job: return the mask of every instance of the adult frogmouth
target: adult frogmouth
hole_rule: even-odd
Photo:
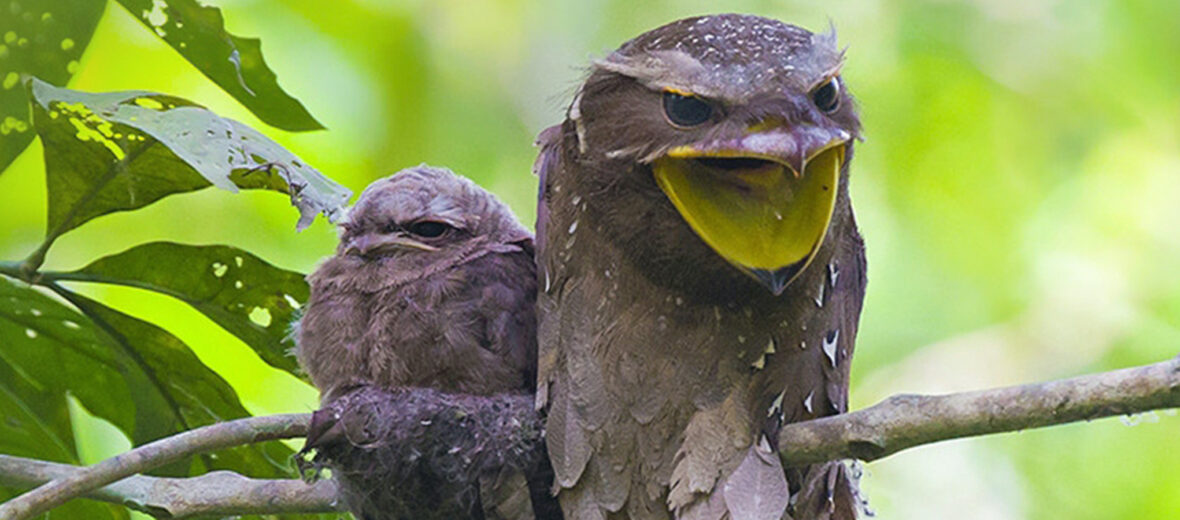
[[[548,410],[548,446],[563,509],[568,519],[802,519],[855,518],[861,505],[853,475],[841,462],[785,469],[776,454],[778,429],[785,423],[844,412],[847,408],[849,368],[865,286],[865,257],[848,196],[848,168],[861,125],[840,73],[844,58],[833,37],[757,16],[719,15],[680,20],[640,35],[594,65],[561,123],[542,132],[536,169],[542,179],[538,215],[539,405]]]

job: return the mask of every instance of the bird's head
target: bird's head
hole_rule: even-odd
[[[445,256],[480,245],[512,244],[530,240],[531,234],[517,222],[508,208],[493,195],[483,190],[469,180],[444,169],[421,165],[373,182],[364,190],[340,227],[341,233],[338,255],[374,260],[389,258],[410,259],[426,259]]]
[[[851,98],[839,74],[844,57],[832,34],[818,34],[774,20],[749,15],[717,15],[681,20],[644,33],[594,65],[590,76],[569,108],[567,123],[575,126],[579,160],[590,164],[628,163],[633,167],[612,169],[649,177],[696,235],[726,262],[778,294],[807,266],[824,240],[835,206],[843,172],[860,129]]]

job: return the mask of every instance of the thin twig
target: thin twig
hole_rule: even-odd
[[[333,480],[321,480],[311,484],[298,480],[251,479],[228,471],[218,471],[191,478],[161,478],[136,475],[83,494],[87,498],[117,504],[160,518],[178,519],[199,516],[233,516],[253,514],[297,514],[334,512],[340,510],[337,487]],[[77,466],[4,455],[0,455],[0,486],[23,489],[41,485],[52,480],[67,478],[84,469]]]
[[[152,442],[80,470],[64,478],[55,480],[0,505],[0,520],[22,520],[34,517],[73,498],[122,479],[196,454],[264,441],[300,437],[306,434],[311,414],[286,414],[271,416],[245,418],[202,427]]]
[[[1160,363],[1055,381],[938,396],[897,395],[869,408],[846,414],[784,426],[779,436],[779,445],[785,464],[796,465],[848,458],[872,461],[912,447],[958,438],[1017,431],[1118,415],[1126,415],[1160,409],[1180,407],[1180,357]]]

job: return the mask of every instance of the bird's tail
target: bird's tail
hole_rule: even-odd
[[[860,469],[857,465],[852,467],[841,461],[832,461],[788,470],[788,477],[792,490],[791,504],[789,510],[791,520],[853,520],[873,516],[859,490]]]

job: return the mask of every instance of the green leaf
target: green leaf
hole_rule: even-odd
[[[93,94],[55,87],[36,79],[31,80],[35,127],[44,144],[49,201],[47,244],[61,234],[99,215],[143,207],[168,195],[196,190],[212,185],[235,192],[240,188],[273,190],[287,193],[300,211],[299,228],[306,227],[318,212],[334,219],[352,193],[325,176],[276,143],[250,127],[219,116],[187,100],[155,93],[136,91]]]
[[[69,390],[91,413],[112,423],[130,435],[136,428],[136,408],[128,405],[136,389],[123,377],[124,367],[119,355],[102,339],[86,317],[32,288],[0,277],[0,358],[32,387],[52,395],[62,395]],[[164,435],[167,429],[156,432],[145,432],[140,436]],[[168,409],[160,408],[152,411],[163,415]],[[51,459],[66,462],[74,462],[66,459]]]
[[[56,396],[69,392],[89,411],[118,427],[137,445],[189,429],[249,415],[230,386],[204,364],[181,341],[164,330],[55,285],[56,293],[81,310],[81,314],[28,286],[0,276],[0,359],[32,386]],[[264,478],[292,477],[289,465],[291,451],[279,442],[270,442],[224,450],[202,457],[188,471],[172,469],[169,474],[200,473],[208,469],[225,469]]]
[[[155,291],[175,297],[189,304],[250,346],[267,364],[300,376],[297,362],[287,353],[293,345],[288,333],[291,322],[297,317],[298,309],[308,298],[309,290],[303,274],[278,268],[243,250],[227,246],[195,246],[164,242],[156,242],[142,245],[98,260],[77,271],[52,275],[55,279],[119,284]]]
[[[104,9],[106,0],[15,0],[3,4],[0,16],[0,174],[27,146],[33,138],[28,92],[19,86],[21,75],[34,75],[56,85],[65,85],[71,77]]]
[[[195,0],[118,0],[121,4],[152,31],[163,39],[203,73],[250,110],[263,121],[278,128],[291,131],[322,130],[322,125],[314,119],[301,103],[282,90],[273,71],[268,68],[262,56],[258,39],[238,37],[225,31],[220,8],[200,5]]]
[[[0,418],[0,453],[63,462],[77,463],[77,456],[67,404],[64,393],[36,385],[26,379],[0,356]],[[0,321],[7,321],[1,316]]]
[[[49,307],[22,305],[20,298],[0,297],[0,419],[0,453],[43,460],[79,464],[65,392],[61,385],[46,385],[22,371],[12,362],[19,354],[43,350],[43,343],[56,341],[41,335],[42,327],[28,327],[24,323],[52,317],[44,313],[57,310]],[[55,516],[60,514],[64,518],[127,519],[128,515],[124,508],[85,500],[75,500],[54,511]],[[70,371],[71,367],[62,364],[71,360],[59,358],[53,360],[44,368]],[[24,491],[0,487],[0,503]],[[37,309],[37,315],[32,314],[32,309]]]
[[[88,298],[62,289],[59,293],[89,317],[146,381],[150,382],[150,396],[132,396],[137,400],[164,401],[172,417],[154,417],[161,422],[176,420],[179,427],[169,434],[219,422],[250,416],[241,404],[234,390],[226,381],[200,361],[187,345],[168,332],[154,325],[122,313]],[[222,450],[201,458],[205,470],[223,469],[263,478],[291,478],[294,474],[290,462],[293,453],[280,442],[275,441]],[[133,439],[137,445],[147,440]],[[199,468],[193,473],[202,473]]]
[[[43,460],[79,464],[67,403],[63,392],[35,386],[18,373],[0,355],[0,419],[0,453]],[[122,519],[130,518],[127,511],[119,506],[84,500],[74,500],[53,511],[53,518]],[[24,489],[11,489],[0,486],[0,503],[28,490]],[[0,315],[0,322],[7,321]]]

